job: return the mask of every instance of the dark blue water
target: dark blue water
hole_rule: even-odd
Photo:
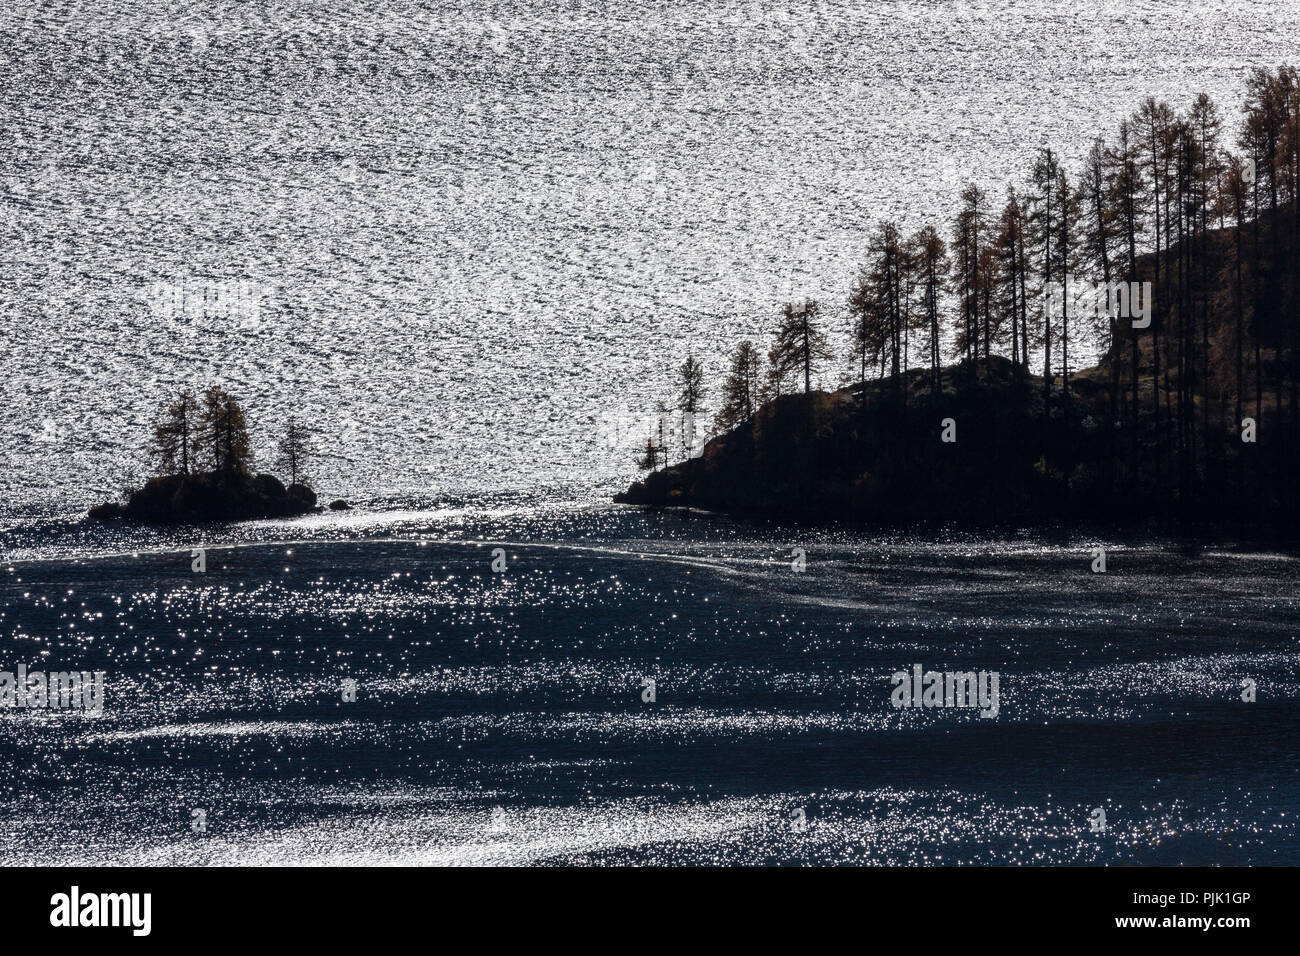
[[[0,819],[8,831],[40,836],[3,843],[2,863],[431,863],[1300,864],[1296,587],[1300,566],[1291,556],[1226,547],[1198,552],[1160,542],[890,536],[752,525],[710,516],[606,509],[325,517],[311,524],[245,525],[206,542],[207,572],[194,573],[187,533],[137,533],[93,540],[83,528],[44,529],[41,550],[9,536],[0,584],[1,669],[105,671],[103,716],[18,709],[0,715]],[[998,671],[1000,701],[995,719],[962,709],[894,709],[890,675],[919,663],[927,669]],[[1092,548],[1106,546],[1107,573],[1091,573]],[[1257,700],[1242,702],[1242,680],[1255,681]],[[505,571],[491,570],[495,547],[505,549]],[[794,549],[806,551],[806,571],[792,568]],[[356,701],[344,701],[344,681],[356,681]],[[655,680],[654,702],[643,700],[646,678]],[[76,544],[62,556],[49,540]]]

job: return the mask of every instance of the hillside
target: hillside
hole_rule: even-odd
[[[765,516],[891,524],[957,523],[978,526],[1091,522],[1128,527],[1153,526],[1189,531],[1209,524],[1290,534],[1300,527],[1293,480],[1300,440],[1293,327],[1277,319],[1295,306],[1286,296],[1295,284],[1295,257],[1283,244],[1256,274],[1238,312],[1233,280],[1237,235],[1232,227],[1213,231],[1197,251],[1200,268],[1176,282],[1162,275],[1156,317],[1148,331],[1121,335],[1100,365],[1071,374],[1067,390],[1058,373],[1045,389],[1043,377],[998,355],[948,366],[933,393],[927,369],[827,392],[786,395],[762,405],[750,419],[708,442],[701,457],[656,470],[615,498],[617,502],[654,506],[678,505]],[[1148,254],[1137,265],[1139,279],[1154,279],[1154,260]],[[1239,415],[1256,423],[1246,441]],[[1286,229],[1264,229],[1264,245]],[[1176,262],[1184,251],[1177,245],[1165,254]]]

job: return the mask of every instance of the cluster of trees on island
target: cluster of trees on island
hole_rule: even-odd
[[[1247,462],[1258,489],[1286,475],[1300,462],[1300,73],[1288,66],[1254,69],[1247,77],[1243,119],[1233,130],[1208,95],[1199,95],[1182,112],[1150,96],[1108,138],[1097,137],[1080,168],[1070,173],[1051,148],[1037,152],[1027,183],[1009,186],[998,202],[972,182],[961,193],[957,212],[942,231],[931,224],[910,233],[896,222],[878,223],[865,244],[868,253],[857,280],[852,284],[846,365],[858,420],[839,423],[839,444],[873,442],[872,452],[836,452],[844,469],[869,467],[875,479],[884,472],[912,471],[928,459],[912,447],[919,429],[928,438],[937,426],[936,407],[1033,433],[1029,450],[1039,474],[1057,478],[1067,492],[1077,485],[1114,498],[1119,493],[1188,504],[1214,490],[1248,490]],[[816,300],[785,305],[775,337],[765,354],[752,340],[740,343],[731,356],[713,426],[717,435],[743,430],[752,446],[784,397],[802,391],[804,411],[816,417],[802,426],[834,432],[836,402],[813,390],[814,376],[835,358]],[[703,370],[693,354],[678,370],[679,409],[696,416],[703,403]],[[668,450],[651,434],[639,462],[644,470],[668,461]],[[1080,308],[1081,287],[1091,287],[1101,296],[1096,309]],[[1129,320],[1139,289],[1146,288],[1142,321]],[[991,387],[998,398],[982,418],[973,413]],[[1079,356],[1096,356],[1094,368],[1080,369]]]
[[[295,416],[290,416],[276,446],[275,467],[290,479],[287,487],[271,474],[254,474],[254,460],[246,413],[238,398],[216,384],[199,393],[186,389],[163,403],[153,428],[152,449],[156,474],[139,490],[129,493],[126,504],[110,503],[91,509],[90,517],[101,520],[123,519],[162,524],[293,516],[316,510],[317,495],[307,484],[307,470],[316,453],[312,431]],[[336,511],[349,507],[338,499],[329,506]]]
[[[189,475],[204,471],[218,475],[249,474],[253,457],[245,412],[239,400],[222,387],[213,385],[198,395],[192,390],[184,390],[163,404],[153,430],[153,451],[160,476]],[[311,431],[294,416],[290,416],[277,446],[276,466],[289,474],[291,486],[305,482],[307,464],[314,454]]]

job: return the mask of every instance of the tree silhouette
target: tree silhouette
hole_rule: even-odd
[[[656,445],[655,439],[651,436],[647,436],[641,456],[638,460],[638,465],[641,470],[653,471],[657,467],[661,450],[660,446]]]
[[[309,429],[297,420],[296,416],[290,416],[288,423],[278,445],[277,467],[289,473],[291,485],[297,485],[305,475],[308,464],[314,454],[313,436]]]
[[[1175,113],[1168,104],[1157,102],[1154,97],[1147,97],[1133,116],[1132,123],[1141,144],[1142,160],[1150,188],[1151,210],[1153,214],[1154,268],[1154,300],[1150,336],[1152,344],[1152,385],[1155,428],[1158,435],[1162,430],[1161,338],[1163,291],[1161,277],[1164,253],[1168,244],[1167,228],[1168,218],[1171,141],[1170,132],[1175,120]],[[1163,443],[1156,442],[1156,481],[1160,482],[1163,469]]]
[[[693,354],[689,354],[679,369],[677,378],[679,387],[678,400],[679,421],[680,425],[679,438],[682,456],[688,458],[695,443],[697,416],[701,413],[705,391],[703,366]]]
[[[1117,145],[1106,150],[1106,197],[1117,225],[1118,239],[1116,250],[1115,274],[1130,284],[1137,281],[1138,254],[1138,238],[1145,230],[1146,197],[1140,162],[1140,145],[1134,138],[1130,121],[1120,122]],[[1132,388],[1130,420],[1136,424],[1139,415],[1140,359],[1139,337],[1131,329],[1125,330],[1131,342],[1131,384]],[[1118,354],[1115,358],[1118,372]]]
[[[1043,388],[1045,401],[1050,401],[1050,390],[1053,379],[1052,360],[1052,314],[1056,306],[1047,299],[1053,288],[1057,276],[1055,246],[1059,228],[1060,200],[1058,189],[1061,179],[1061,168],[1051,148],[1043,148],[1038,154],[1031,175],[1031,213],[1030,217],[1032,241],[1037,256],[1042,322],[1040,332],[1043,349]],[[1061,289],[1059,302],[1061,311],[1065,310],[1066,290]]]
[[[878,367],[879,377],[883,378],[885,360],[888,350],[888,325],[886,311],[871,272],[863,272],[850,295],[849,304],[850,314],[853,318],[851,355],[859,371],[859,380],[866,382],[868,365]],[[865,403],[866,394],[864,389],[862,398]]]
[[[192,455],[195,445],[197,421],[199,408],[198,402],[192,390],[184,390],[173,400],[165,404],[154,427],[154,450],[158,460],[161,473],[165,475],[176,474],[188,475],[191,471]]]
[[[738,345],[732,356],[729,372],[722,389],[722,403],[717,416],[717,426],[725,431],[750,419],[753,415],[759,401],[761,370],[761,358],[759,352],[752,342],[746,340]]]
[[[999,220],[997,232],[992,244],[992,249],[995,268],[992,277],[995,293],[994,300],[1000,316],[999,326],[1010,326],[1011,361],[1022,367],[1028,363],[1028,342],[1027,338],[1028,318],[1028,262],[1026,256],[1026,216],[1014,187],[1008,187],[1007,199]]]
[[[824,334],[815,324],[820,310],[816,300],[806,300],[800,307],[790,303],[784,307],[782,322],[778,329],[776,343],[772,357],[773,366],[782,378],[792,372],[802,371],[805,394],[811,392],[811,375],[820,362],[833,357]]]
[[[700,411],[705,393],[703,366],[693,355],[690,353],[678,370],[678,384],[679,388],[678,401],[679,410],[684,414],[695,415]]]
[[[922,301],[922,314],[927,334],[925,340],[925,354],[930,366],[932,395],[937,393],[940,387],[940,373],[942,360],[941,345],[940,297],[950,268],[950,261],[946,245],[933,226],[926,226],[911,239],[912,254],[917,263]]]
[[[973,182],[964,188],[961,195],[962,206],[953,223],[952,251],[955,269],[953,277],[954,290],[961,313],[961,322],[957,337],[957,347],[965,356],[973,372],[980,355],[981,332],[983,333],[985,358],[989,355],[989,331],[986,311],[980,307],[984,304],[981,268],[981,257],[985,241],[986,194]]]
[[[1071,326],[1069,321],[1076,310],[1070,307],[1075,298],[1071,291],[1073,275],[1079,259],[1079,253],[1075,244],[1079,207],[1076,191],[1071,186],[1063,168],[1058,168],[1056,190],[1058,201],[1058,210],[1055,254],[1057,263],[1057,276],[1063,291],[1063,304],[1060,327],[1062,386],[1063,397],[1068,410],[1070,399],[1070,375],[1069,352]]]
[[[231,474],[242,474],[249,470],[252,458],[244,411],[236,398],[219,386],[210,386],[203,394],[198,419],[196,451],[204,454],[212,464],[213,471]]]

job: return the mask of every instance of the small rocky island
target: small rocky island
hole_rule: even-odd
[[[288,486],[271,474],[254,473],[246,416],[238,399],[216,385],[199,396],[187,390],[165,404],[154,427],[153,449],[160,474],[129,494],[125,503],[111,502],[90,509],[89,518],[99,521],[124,521],[148,524],[183,524],[294,517],[322,510],[303,473],[313,453],[310,431],[292,416],[279,442],[276,465],[289,475]],[[332,510],[347,509],[345,501],[332,502]]]

